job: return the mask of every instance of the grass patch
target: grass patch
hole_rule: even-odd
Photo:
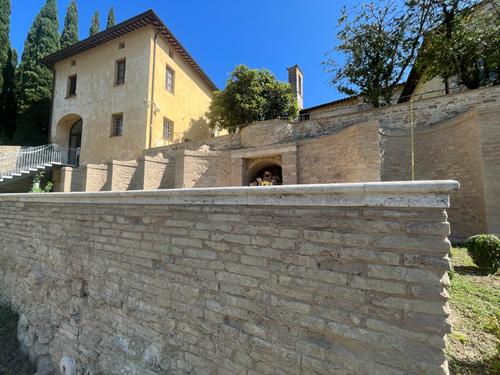
[[[0,374],[5,375],[31,375],[36,372],[36,368],[30,363],[28,356],[20,352],[17,337],[17,329],[18,315],[8,306],[0,305]]]
[[[452,332],[447,338],[448,342],[447,352],[451,373],[457,375],[489,374],[494,375],[500,374],[500,358],[499,354],[500,338],[500,274],[485,275],[480,272],[469,257],[465,248],[453,248],[451,255],[453,270],[451,274],[450,301],[451,310]]]

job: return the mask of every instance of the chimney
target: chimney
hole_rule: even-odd
[[[291,86],[292,90],[292,94],[298,104],[299,110],[303,109],[303,74],[301,70],[297,64],[289,68],[287,68],[288,72],[288,80]]]

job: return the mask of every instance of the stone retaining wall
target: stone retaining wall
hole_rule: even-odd
[[[459,186],[454,180],[433,182],[315,185],[250,188],[191,189],[159,191],[0,195],[0,292],[22,315],[21,342],[43,366],[50,359],[57,366],[63,357],[67,364],[74,357],[79,374],[297,374],[447,374],[444,336],[449,330],[447,301],[449,230],[445,210],[449,203],[449,194]]]
[[[485,196],[483,186],[485,181],[482,157],[486,152],[481,150],[480,133],[480,128],[478,124],[478,111],[473,109],[450,120],[437,124],[433,127],[417,129],[414,133],[415,159],[415,175],[417,179],[433,179],[446,178],[459,180],[461,187],[460,192],[452,196],[452,207],[449,211],[449,219],[453,227],[453,234],[463,238],[475,234],[488,232],[487,218],[485,206]],[[383,180],[402,180],[411,179],[411,168],[401,169],[401,161],[406,160],[409,167],[411,163],[411,145],[409,131],[381,131],[381,137],[384,171]],[[500,189],[500,184],[496,184],[496,189]]]

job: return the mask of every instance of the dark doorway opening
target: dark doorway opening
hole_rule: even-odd
[[[77,121],[71,126],[69,137],[69,148],[72,149],[79,148],[81,147],[82,129],[82,121],[81,119]],[[74,159],[75,160],[70,160],[70,163],[74,165],[79,165],[79,153],[73,153],[69,150],[70,159]]]
[[[282,183],[282,167],[278,165],[269,165],[260,169],[254,174],[250,177],[250,182],[254,182],[258,179],[263,179],[266,172],[271,172],[273,183],[273,185],[281,185]]]

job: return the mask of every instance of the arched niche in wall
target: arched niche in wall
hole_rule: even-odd
[[[270,156],[254,158],[245,159],[244,168],[243,181],[243,185],[247,186],[258,178],[262,178],[265,171],[269,171],[274,176],[279,176],[279,181],[283,181],[282,172],[282,168],[281,155],[276,155],[274,156]]]

